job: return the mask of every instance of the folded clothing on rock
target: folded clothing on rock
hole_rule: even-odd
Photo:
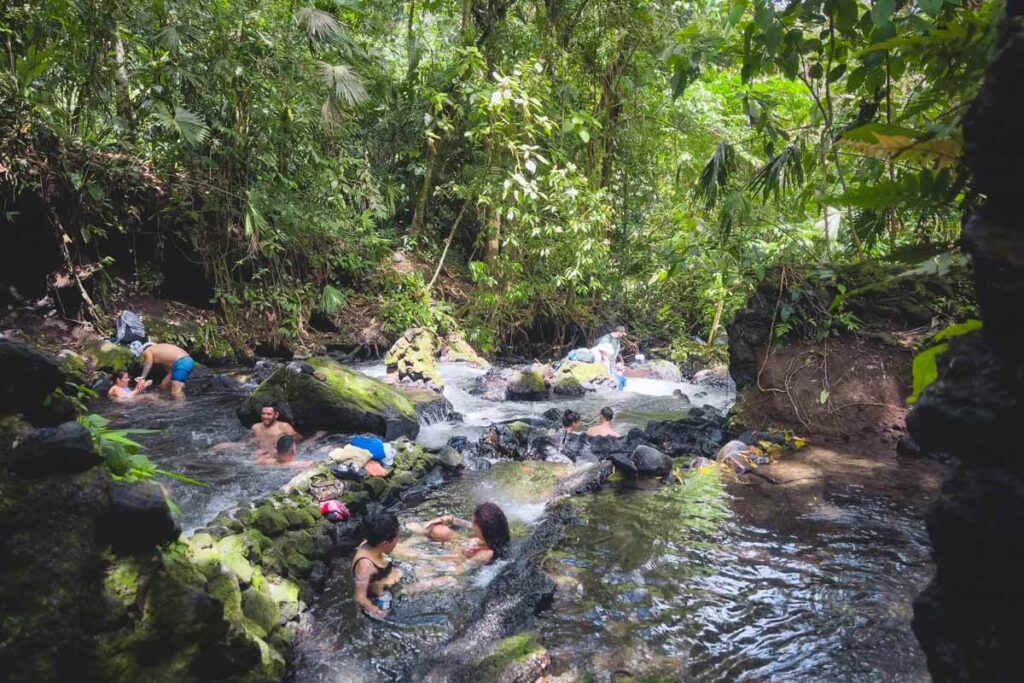
[[[343,447],[333,449],[328,453],[328,457],[337,464],[351,464],[361,468],[365,466],[373,457],[369,450],[350,444]]]

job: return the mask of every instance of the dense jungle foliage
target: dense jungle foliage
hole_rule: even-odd
[[[146,239],[194,255],[225,321],[283,343],[301,342],[313,326],[343,325],[368,309],[390,336],[415,323],[457,324],[485,351],[530,341],[563,342],[615,320],[682,350],[691,334],[711,338],[774,264],[821,265],[858,261],[917,262],[951,248],[968,195],[961,167],[960,121],[991,55],[998,4],[971,0],[410,0],[143,0],[23,0],[0,2],[0,147],[0,221],[55,235],[69,273],[88,270],[94,297],[100,297],[105,275],[125,271],[125,255],[110,245]],[[129,268],[138,291],[167,295],[168,273],[142,261]],[[40,197],[41,212],[26,211],[25,196]],[[396,268],[396,250],[417,267]]]

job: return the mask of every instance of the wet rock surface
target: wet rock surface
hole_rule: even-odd
[[[949,350],[938,357],[939,379],[926,390],[906,420],[912,436],[925,451],[947,451],[959,462],[927,520],[937,567],[933,581],[915,602],[913,627],[928,657],[929,669],[936,680],[1012,680],[1018,676],[1019,615],[1024,604],[1024,588],[1019,580],[1024,567],[1024,460],[1020,456],[1019,426],[1024,422],[1024,309],[1024,222],[1021,218],[1019,192],[1024,179],[1023,91],[1020,86],[1021,65],[1024,61],[1024,38],[1010,26],[1024,13],[1021,3],[1010,3],[1000,35],[998,52],[987,70],[985,81],[963,124],[967,163],[973,175],[972,190],[987,198],[963,225],[962,244],[973,260],[975,282],[984,328],[949,343]]]

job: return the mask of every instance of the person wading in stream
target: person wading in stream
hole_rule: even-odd
[[[599,417],[599,423],[587,430],[587,436],[599,436],[619,438],[622,436],[612,428],[612,423],[614,416],[614,411],[609,407],[605,406],[600,410]]]
[[[145,381],[154,364],[167,369],[167,375],[160,384],[160,388],[164,390],[170,390],[172,396],[179,398],[184,398],[184,386],[195,366],[195,362],[185,350],[173,344],[134,341],[129,347],[133,354],[143,362],[143,371],[136,381],[140,382]]]
[[[399,583],[402,572],[395,567],[389,556],[398,547],[400,527],[397,517],[391,512],[378,512],[367,517],[363,524],[366,539],[358,548],[352,562],[352,571],[355,578],[355,601],[372,617],[381,618],[385,616],[391,601],[390,589]]]

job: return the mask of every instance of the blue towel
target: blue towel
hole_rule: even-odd
[[[377,437],[355,436],[350,441],[351,445],[361,448],[369,452],[373,459],[380,461],[384,460],[386,456],[383,441]]]

